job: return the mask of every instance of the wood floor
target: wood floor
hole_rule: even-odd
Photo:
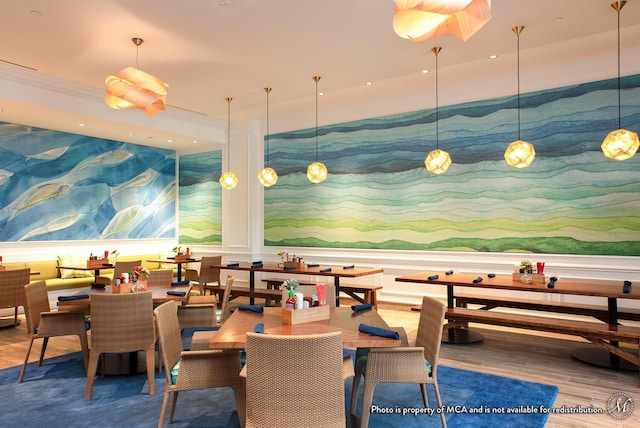
[[[617,420],[607,414],[551,414],[545,427],[640,427],[640,373],[636,371],[614,371],[591,366],[574,359],[571,354],[574,349],[592,345],[574,338],[557,335],[546,335],[524,331],[471,325],[474,329],[483,334],[484,341],[469,345],[452,345],[444,344],[441,348],[441,364],[449,366],[559,386],[559,393],[554,405],[554,409],[561,409],[563,405],[572,409],[592,406],[606,410],[609,397],[614,393],[623,392],[630,396],[636,405],[636,409],[627,419]],[[28,341],[23,317],[21,324],[16,328],[0,328],[0,368],[22,364]],[[411,310],[409,306],[393,305],[381,303],[379,311],[390,326],[403,326],[406,330],[410,341],[415,338],[419,313]],[[79,350],[78,338],[51,338],[46,358]],[[38,361],[41,340],[38,340],[32,350],[30,361]]]

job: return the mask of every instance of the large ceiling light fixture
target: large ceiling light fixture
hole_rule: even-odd
[[[265,150],[266,156],[265,163],[265,167],[259,172],[258,177],[261,184],[265,187],[269,187],[276,184],[278,177],[276,171],[268,166],[269,160],[269,95],[272,90],[273,89],[269,87],[264,88],[267,95],[266,98],[266,119]]]
[[[619,161],[625,160],[633,157],[637,151],[640,145],[637,133],[621,128],[621,102],[620,95],[621,91],[620,76],[620,11],[627,2],[625,1],[616,1],[610,5],[617,13],[618,18],[617,23],[617,74],[618,114],[618,129],[609,133],[604,140],[601,146],[603,152],[605,156]]]
[[[430,50],[436,55],[435,78],[436,82],[435,86],[436,110],[436,149],[430,152],[425,159],[424,163],[427,170],[435,174],[440,174],[446,172],[452,162],[449,153],[446,152],[439,149],[439,112],[438,89],[438,55],[441,50],[441,47],[434,47]]]
[[[166,110],[166,100],[168,85],[160,79],[138,69],[138,53],[139,47],[145,40],[136,37],[131,39],[136,46],[136,68],[132,67],[126,67],[117,74],[108,76],[105,80],[107,93],[105,97],[105,101],[108,106],[115,109],[127,109],[138,108],[146,111],[149,116],[153,116]]]
[[[219,183],[223,189],[230,190],[234,189],[238,183],[238,179],[235,173],[229,171],[222,173],[219,179]],[[230,131],[230,104],[233,98],[228,97],[224,99],[228,105],[228,112],[227,135],[227,143],[228,163],[230,168],[231,158]]]
[[[395,0],[395,10],[393,25],[395,32],[401,37],[416,42],[423,42],[444,35],[452,35],[464,41],[468,39],[491,19],[491,0]]]
[[[321,78],[320,76],[314,76],[313,79],[316,85],[315,94],[315,162],[309,165],[307,169],[307,177],[311,183],[317,184],[325,181],[328,175],[328,171],[326,166],[322,163],[318,161],[318,83]]]
[[[512,28],[517,37],[517,112],[518,128],[517,140],[509,144],[509,145],[504,154],[504,158],[508,165],[517,168],[521,168],[528,167],[533,161],[536,155],[534,147],[531,143],[520,140],[521,123],[520,116],[520,35],[524,29],[524,26],[517,26]]]

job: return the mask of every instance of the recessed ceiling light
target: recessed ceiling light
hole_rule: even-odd
[[[34,16],[41,16],[42,14],[42,12],[38,10],[30,10],[30,12],[29,13]]]
[[[496,59],[499,57],[496,55],[491,55],[490,54],[489,59]]]
[[[172,139],[168,139],[167,141],[168,143],[172,143],[173,142]]]
[[[323,96],[324,94],[324,92],[319,92],[318,94],[319,96]]]
[[[84,127],[87,126],[83,123],[79,123],[79,127]]]
[[[420,72],[423,74],[425,74],[429,73],[429,70],[428,69],[424,69]]]
[[[197,144],[199,142],[197,140],[193,140],[192,142],[193,144]]]
[[[128,134],[129,136],[133,136],[135,134],[133,132],[129,132]]]
[[[365,85],[368,86],[372,86],[373,82],[366,82]]]
[[[0,108],[0,112],[3,112],[5,110],[2,108]]]
[[[232,0],[221,0],[218,2],[219,6],[224,7],[232,5]]]

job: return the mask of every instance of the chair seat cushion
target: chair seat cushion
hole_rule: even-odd
[[[362,373],[366,375],[366,370],[367,360],[369,348],[357,348],[355,356],[355,364],[358,365]],[[429,376],[432,377],[432,368],[431,364],[427,361],[425,361],[425,367]]]

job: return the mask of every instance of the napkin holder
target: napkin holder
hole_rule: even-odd
[[[185,254],[179,254],[181,255],[176,255],[174,259],[176,263],[182,263],[187,262],[190,257],[191,256],[189,256]]]
[[[546,284],[545,276],[544,274],[522,273],[514,273],[516,272],[512,273],[513,282],[530,283]],[[526,275],[530,277],[532,281],[528,282],[523,282],[522,280],[522,276],[523,276]]]
[[[326,320],[330,318],[330,306],[324,305],[325,306],[320,306],[302,309],[293,310],[282,308],[282,325],[294,325]]]
[[[102,259],[89,259],[86,261],[86,265],[87,269],[96,269],[101,268],[103,267],[103,263],[109,263],[108,258],[104,258]]]
[[[295,267],[296,270],[300,270],[305,268],[306,266],[307,265],[303,262],[285,261],[284,264],[285,267]]]

